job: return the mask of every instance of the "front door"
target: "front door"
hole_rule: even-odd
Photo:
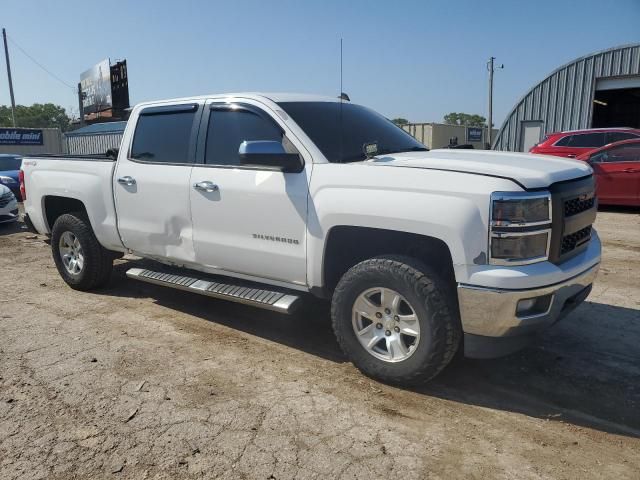
[[[602,204],[636,205],[640,204],[640,143],[630,143],[616,146],[600,152],[591,157],[590,161],[596,176],[598,196]]]
[[[117,215],[118,231],[125,246],[138,254],[182,264],[194,261],[190,201],[190,176],[195,157],[195,142],[199,120],[203,107],[202,103],[172,104],[144,108],[137,117],[130,120],[136,125],[135,132],[127,131],[122,145],[131,144],[130,151],[120,153],[113,186]]]
[[[222,103],[211,101],[205,106],[198,144],[198,163],[194,166],[191,177],[191,201],[196,262],[209,270],[243,277],[269,279],[273,281],[302,286],[306,285],[306,237],[308,182],[312,165],[311,158],[302,145],[287,132],[286,124],[258,103],[248,101],[241,103]],[[238,149],[244,140],[273,140],[282,142],[287,152],[300,154],[305,161],[305,169],[299,173],[284,173],[275,169],[240,166]]]

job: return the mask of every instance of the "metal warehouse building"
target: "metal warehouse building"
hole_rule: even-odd
[[[93,154],[104,154],[108,149],[115,148],[119,148],[127,121],[118,122],[96,123],[65,134],[66,149],[69,154],[78,154],[82,155]]]
[[[569,130],[604,127],[631,127],[640,128],[640,43],[609,49],[579,58],[557,69],[523,96],[506,118],[495,139],[492,147],[497,150],[527,151],[547,133]]]

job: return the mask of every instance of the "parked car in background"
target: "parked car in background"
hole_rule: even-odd
[[[0,184],[4,185],[10,189],[18,200],[22,200],[19,187],[19,178],[18,178],[21,165],[22,159],[19,155],[5,154],[0,154]]]
[[[16,198],[10,189],[3,185],[0,185],[0,224],[5,223],[12,222],[17,220],[19,216],[18,205]]]
[[[640,206],[640,138],[610,144],[596,150],[582,154],[576,158],[587,162],[593,167],[596,179],[598,201],[602,204]]]
[[[564,157],[573,158],[605,145],[625,140],[640,138],[640,130],[628,128],[604,128],[602,129],[590,129],[560,132],[547,134],[543,140],[530,149],[530,153],[551,155]]]

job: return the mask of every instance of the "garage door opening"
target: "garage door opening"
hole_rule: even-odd
[[[616,89],[600,91],[596,91],[594,97],[592,128],[625,127],[640,128],[640,88],[627,88],[625,89]]]

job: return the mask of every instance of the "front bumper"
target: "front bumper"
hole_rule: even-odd
[[[465,356],[477,358],[487,358],[499,356],[515,351],[526,344],[533,334],[553,324],[565,316],[582,302],[589,294],[600,264],[596,264],[576,276],[552,285],[531,289],[502,289],[463,285],[458,285],[458,295],[462,325],[465,336]],[[543,310],[518,315],[517,311],[520,300],[534,299],[539,297],[545,300]]]
[[[0,223],[5,223],[17,221],[19,218],[19,210],[17,202],[13,201],[6,206],[0,209]]]

